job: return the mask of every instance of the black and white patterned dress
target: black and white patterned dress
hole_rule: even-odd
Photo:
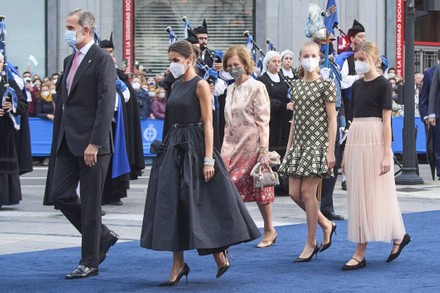
[[[327,165],[326,155],[328,147],[328,121],[326,111],[325,102],[336,102],[336,90],[332,80],[320,78],[314,81],[293,80],[294,85],[292,99],[294,106],[294,114],[293,116],[294,130],[293,140],[290,148],[284,157],[278,172],[297,177],[323,177],[332,174]]]

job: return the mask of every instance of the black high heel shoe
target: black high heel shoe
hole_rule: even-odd
[[[186,285],[188,282],[188,275],[190,271],[190,270],[189,266],[185,263],[183,268],[177,276],[175,280],[173,281],[169,281],[163,282],[159,284],[159,287],[164,287],[173,286],[177,285],[177,284],[184,275],[186,276]]]
[[[312,253],[309,257],[305,258],[299,258],[301,257],[296,258],[293,262],[307,262],[311,261],[311,260],[315,254],[317,259],[317,255],[319,251],[319,245],[316,243],[315,247]]]
[[[225,258],[226,262],[225,266],[222,267],[217,269],[217,271],[216,278],[220,278],[229,268],[230,267],[230,263],[228,257],[229,256],[233,259],[232,257],[226,249],[224,252],[220,252],[223,253]]]
[[[335,223],[332,220],[331,224],[332,222],[332,230],[331,230],[329,242],[326,244],[322,244],[321,242],[321,246],[319,252],[322,252],[329,248],[332,244],[332,238],[333,232],[336,236],[337,235],[336,230],[337,227]]]
[[[393,243],[394,246],[398,246],[398,250],[394,253],[391,253],[386,261],[386,262],[390,262],[397,258],[400,254],[403,249],[411,240],[411,238],[409,234],[405,234],[400,244],[397,244]]]

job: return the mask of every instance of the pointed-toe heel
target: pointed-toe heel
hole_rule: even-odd
[[[226,261],[226,264],[222,267],[217,269],[217,271],[216,278],[220,278],[230,267],[229,256],[232,260],[233,259],[232,257],[226,249],[223,253]]]
[[[257,243],[257,248],[266,248],[271,246],[276,243],[277,238],[278,234],[276,232],[272,235],[271,239],[267,240],[262,240],[258,245]]]
[[[332,238],[333,234],[337,235],[336,230],[337,227],[335,223],[332,220],[332,230],[331,230],[329,242],[326,244],[321,244],[321,246],[319,252],[322,252],[329,248],[332,244]]]
[[[177,276],[175,280],[163,282],[159,284],[159,287],[168,287],[177,285],[182,277],[185,276],[186,278],[186,284],[188,284],[188,277],[190,270],[189,266],[185,263],[183,268]]]
[[[315,247],[312,253],[309,257],[305,258],[299,258],[301,257],[296,258],[293,262],[308,262],[312,260],[310,259],[312,259],[314,255],[316,255],[316,259],[320,248],[319,249],[319,245],[316,243]]]

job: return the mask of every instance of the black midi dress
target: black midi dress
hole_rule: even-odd
[[[197,85],[201,78],[197,76],[188,82],[176,81],[167,103],[167,114],[171,123],[171,128],[164,140],[162,149],[154,160],[149,181],[141,237],[141,246],[148,249],[171,251],[179,251],[197,249],[201,255],[219,252],[232,245],[253,240],[261,235],[250,215],[229,175],[218,151],[214,148],[213,157],[215,161],[215,175],[208,183],[204,181],[202,170],[203,170],[205,148],[203,128],[201,124],[201,110],[196,93]]]

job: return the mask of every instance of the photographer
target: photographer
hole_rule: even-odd
[[[36,106],[39,98],[40,92],[39,88],[35,85],[32,82],[32,76],[30,72],[29,71],[25,71],[22,76],[25,82],[27,92],[29,93],[27,98],[28,104],[28,115],[31,116],[36,116]]]

